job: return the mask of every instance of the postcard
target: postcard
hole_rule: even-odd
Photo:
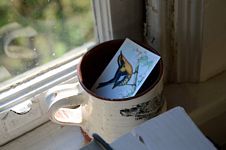
[[[120,99],[135,96],[138,91],[161,57],[157,55],[142,47],[136,43],[128,39],[126,39],[121,46],[110,62],[104,70],[93,86],[91,90],[100,96],[110,99]]]

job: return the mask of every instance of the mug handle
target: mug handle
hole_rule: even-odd
[[[46,95],[45,99],[47,103],[48,107],[48,112],[50,120],[58,124],[67,125],[74,125],[81,126],[84,120],[83,115],[82,108],[82,104],[84,104],[84,99],[83,90],[80,86],[78,82],[74,84],[69,84],[59,85],[49,90]]]

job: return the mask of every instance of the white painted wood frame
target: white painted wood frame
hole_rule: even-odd
[[[80,57],[86,52],[87,48],[94,45],[93,43],[87,47],[87,45],[81,48],[79,54],[71,52],[64,58],[60,60],[53,61],[49,65],[32,70],[22,76],[22,78],[18,78],[10,81],[11,85],[5,87],[1,90],[0,97],[0,136],[0,145],[17,137],[40,125],[48,120],[47,109],[44,100],[45,94],[47,90],[59,84],[67,82],[76,82],[76,67],[79,61]],[[138,40],[142,39],[143,31],[143,23],[142,16],[143,11],[142,7],[143,2],[139,0],[133,1],[127,0],[123,1],[117,0],[108,0],[104,1],[98,0],[93,0],[93,4],[95,23],[97,40],[100,42],[106,41],[115,38],[122,38],[129,37]],[[10,108],[25,101],[30,100],[33,102],[31,111],[23,115],[19,115],[11,111],[10,112]],[[136,9],[136,14],[137,18],[133,18],[134,14],[132,14]],[[33,76],[34,72],[36,74]]]
[[[224,15],[226,11],[224,8],[226,2],[223,0],[216,1],[212,0],[146,0],[146,18],[147,22],[146,29],[146,39],[153,47],[160,51],[161,54],[165,63],[165,77],[170,82],[178,82],[182,83],[187,82],[196,82],[205,81],[226,70],[226,62],[225,55],[226,45],[225,41],[226,37],[226,20]]]

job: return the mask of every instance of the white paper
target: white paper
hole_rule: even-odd
[[[128,39],[126,39],[117,52],[113,58],[92,87],[92,91],[98,95],[106,98],[113,99],[117,99],[126,98],[134,96],[138,91],[161,57],[157,55],[144,48],[132,41]]]

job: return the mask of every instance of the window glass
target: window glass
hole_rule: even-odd
[[[80,46],[89,41],[94,41],[93,17],[90,0],[1,0],[0,3],[0,71],[0,82],[4,81],[22,73],[35,67],[46,63],[65,54],[67,52],[76,47]]]

